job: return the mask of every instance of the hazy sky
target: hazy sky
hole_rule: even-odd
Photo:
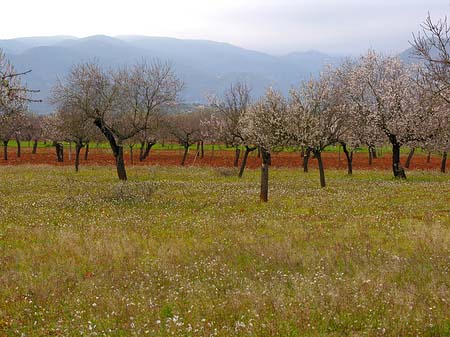
[[[359,53],[371,47],[388,52],[400,51],[408,47],[413,32],[417,32],[428,11],[435,17],[441,17],[450,12],[449,0],[444,0],[38,0],[0,0],[0,38],[9,38],[27,36],[58,35],[72,35],[80,37],[101,34],[114,36],[130,34],[213,40],[227,42],[244,47],[276,54],[314,49],[332,53]]]

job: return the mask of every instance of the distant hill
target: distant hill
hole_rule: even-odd
[[[41,104],[33,104],[31,108],[40,113],[50,113],[53,109],[48,102],[52,87],[58,76],[63,78],[72,64],[93,59],[106,66],[115,66],[133,63],[142,59],[151,60],[155,59],[168,60],[173,63],[175,71],[186,83],[182,96],[183,100],[188,103],[204,103],[206,93],[215,92],[219,94],[237,80],[246,80],[252,88],[252,96],[259,97],[269,85],[287,92],[291,86],[297,85],[305,79],[317,74],[326,64],[335,64],[340,62],[341,58],[328,55],[316,51],[298,52],[282,56],[275,56],[238,47],[230,44],[204,40],[186,40],[162,37],[128,36],[112,37],[99,35],[85,38],[78,38],[67,36],[21,38],[8,40],[0,40],[0,46],[19,70],[33,70],[25,79],[30,88],[42,90],[38,96],[45,101]]]

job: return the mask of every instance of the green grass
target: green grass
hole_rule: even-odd
[[[164,143],[166,144],[157,143],[152,148],[152,150],[183,150],[183,146],[176,143]],[[227,151],[234,151],[235,147],[230,147],[223,144],[204,144],[204,151],[211,151],[214,146],[214,150]],[[379,155],[388,154],[392,153],[392,147],[388,145],[376,148]],[[110,149],[110,145],[106,142],[102,142],[100,143],[91,143],[89,147],[100,149]],[[341,146],[329,146],[324,149],[324,152],[342,152]],[[53,146],[51,141],[38,141],[38,148],[48,148]],[[284,152],[297,152],[300,150],[292,147],[288,147],[283,149]],[[7,147],[17,148],[17,142],[14,140],[10,140]],[[32,147],[33,142],[23,141],[21,143],[22,147]],[[411,149],[405,146],[401,148],[401,154],[408,154]],[[364,153],[368,153],[368,147],[357,148],[356,152]],[[414,152],[417,154],[425,154],[429,153],[419,148]],[[140,148],[140,144],[134,144],[134,150],[136,151]],[[65,148],[69,148],[69,142],[63,142]],[[196,149],[197,145],[193,144],[189,149]],[[129,145],[125,145],[127,151]],[[241,147],[241,151],[246,148]],[[0,144],[1,148],[4,144]],[[71,147],[75,147],[73,143]]]
[[[351,178],[342,171],[326,171],[328,188],[319,189],[317,172],[303,174],[296,170],[271,170],[270,202],[262,205],[258,200],[258,171],[247,171],[242,181],[224,169],[140,167],[129,168],[130,182],[118,183],[113,167],[84,167],[78,175],[72,169],[47,166],[2,166],[0,172],[0,336],[360,336],[450,336],[450,256],[450,176],[431,172],[410,172],[407,181],[392,180],[390,171],[357,171]]]

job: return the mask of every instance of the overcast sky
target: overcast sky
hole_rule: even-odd
[[[227,42],[247,48],[277,54],[314,49],[330,53],[359,53],[371,48],[387,52],[396,52],[407,48],[413,32],[417,32],[428,11],[435,17],[442,17],[450,12],[449,0],[444,0],[38,0],[0,0],[0,38],[10,38],[27,36],[70,35],[81,37],[100,34],[113,36],[130,34],[213,40]]]

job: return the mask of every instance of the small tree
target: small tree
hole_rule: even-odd
[[[16,72],[14,67],[6,58],[2,50],[0,48],[0,137],[3,142],[4,148],[4,159],[7,160],[7,146],[10,139],[15,138],[18,142],[18,156],[20,156],[20,133],[25,125],[25,113],[28,102],[41,102],[38,100],[34,100],[30,98],[30,94],[38,91],[29,89],[21,83],[21,78],[31,71],[21,72]]]
[[[58,110],[55,116],[56,120],[56,127],[65,140],[71,142],[75,142],[75,171],[78,172],[79,170],[80,156],[81,150],[89,141],[93,136],[96,131],[95,127],[85,114],[75,110],[61,108],[63,109]]]
[[[219,131],[218,138],[224,143],[235,147],[235,153],[234,166],[238,168],[240,153],[240,146],[244,145],[245,149],[244,157],[239,172],[239,177],[242,177],[246,164],[249,153],[255,150],[256,148],[245,136],[241,131],[239,123],[240,119],[247,111],[251,104],[250,88],[246,83],[238,82],[231,85],[229,89],[225,91],[222,98],[220,99],[214,96],[209,97],[209,101],[215,112],[215,120],[220,123],[220,127],[215,130]]]
[[[333,72],[328,72],[321,75],[318,80],[312,79],[303,85],[297,90],[291,90],[290,98],[288,131],[294,142],[298,145],[311,149],[318,162],[320,177],[320,183],[322,187],[326,187],[324,168],[321,153],[328,146],[336,143],[341,139],[347,126],[346,121],[347,114],[343,113],[345,106],[341,101],[341,88],[335,80]]]
[[[269,181],[269,167],[271,164],[271,152],[287,144],[289,139],[286,131],[288,126],[287,105],[286,99],[278,92],[269,88],[264,96],[242,115],[239,122],[241,132],[244,138],[259,146],[261,150],[262,163],[261,170],[261,182],[260,199],[263,203],[268,201]]]
[[[64,147],[62,142],[65,137],[60,128],[61,121],[60,121],[55,113],[51,113],[53,114],[45,115],[42,119],[42,135],[45,140],[49,140],[55,148],[57,162],[64,162]]]
[[[167,119],[167,127],[169,132],[176,141],[184,147],[183,156],[180,165],[184,166],[188,155],[189,147],[202,139],[200,131],[200,125],[201,115],[197,110],[193,112],[184,112],[169,116]]]

